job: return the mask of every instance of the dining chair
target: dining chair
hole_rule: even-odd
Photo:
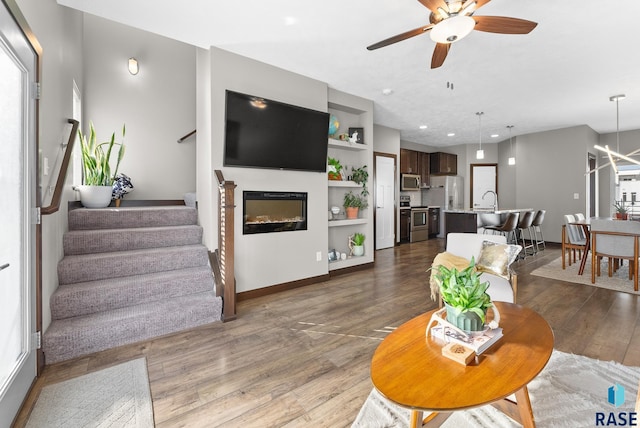
[[[586,219],[584,214],[582,213],[578,213],[574,214],[575,221],[583,221]],[[578,227],[577,230],[580,238],[585,238],[586,240],[586,236],[583,228]]]
[[[591,282],[595,284],[596,276],[600,276],[602,259],[606,257],[608,260],[608,275],[611,277],[620,260],[629,260],[629,270],[628,277],[634,281],[634,291],[638,291],[638,265],[640,233],[640,223],[631,221],[622,221],[603,219],[591,219],[591,249],[592,255]]]
[[[566,261],[565,261],[567,250],[569,253],[568,262],[569,266],[576,261],[576,249],[578,252],[578,258],[586,257],[587,250],[586,245],[586,238],[581,238],[578,232],[581,229],[577,226],[570,223],[575,223],[575,215],[569,214],[564,216],[564,223],[562,226],[562,241],[561,245],[562,249],[562,269],[566,269]]]

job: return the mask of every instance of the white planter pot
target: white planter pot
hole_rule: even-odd
[[[80,194],[80,199],[83,206],[87,208],[105,208],[111,203],[112,197],[112,186],[93,186],[81,185],[76,187]]]
[[[354,245],[353,248],[353,256],[363,256],[364,254],[364,246],[360,246]]]

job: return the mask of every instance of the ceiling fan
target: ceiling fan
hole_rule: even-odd
[[[473,16],[474,12],[492,0],[417,0],[431,11],[429,24],[386,39],[367,47],[368,50],[374,50],[430,31],[430,38],[437,43],[432,57],[431,68],[438,68],[444,63],[452,43],[460,40],[466,36],[473,30],[505,34],[526,34],[530,32],[536,27],[537,23],[522,19],[497,16]]]

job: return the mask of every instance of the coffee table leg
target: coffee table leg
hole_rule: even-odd
[[[535,428],[535,423],[530,401],[527,387],[523,386],[520,390],[515,393],[515,395],[517,402],[517,406],[520,416],[520,421],[524,428]]]
[[[413,428],[418,428],[422,427],[423,423],[422,418],[423,420],[423,412],[414,410],[412,411],[411,412],[410,427]]]

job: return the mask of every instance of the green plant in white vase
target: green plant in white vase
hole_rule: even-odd
[[[364,247],[365,235],[361,233],[356,233],[349,238],[349,245],[351,252],[352,256],[360,256],[364,255]]]
[[[111,136],[111,140],[100,143],[97,142],[97,137],[93,123],[90,123],[90,132],[88,138],[78,131],[80,142],[82,161],[83,185],[76,188],[80,191],[81,201],[84,206],[90,208],[104,207],[108,206],[111,201],[112,186],[118,171],[119,166],[124,156],[125,150],[124,144],[115,142],[115,131]],[[117,154],[117,160],[114,169],[111,165],[111,160],[112,152],[115,146],[119,146]],[[125,135],[125,127],[123,124],[122,133],[123,140]]]

